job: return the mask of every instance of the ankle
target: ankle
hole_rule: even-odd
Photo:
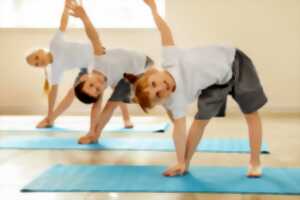
[[[249,163],[249,165],[253,167],[257,167],[261,166],[261,164],[260,160],[254,160],[256,161],[251,160]]]
[[[129,119],[124,119],[124,121],[123,119],[124,123],[131,123],[131,120]]]
[[[92,138],[98,139],[99,137],[99,135],[94,133],[89,133],[86,135]]]
[[[188,161],[184,164],[186,165],[186,169],[188,170],[190,166],[190,161]]]

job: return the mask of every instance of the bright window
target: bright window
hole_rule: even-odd
[[[63,10],[64,0],[0,0],[0,28],[57,28],[59,25],[61,15]],[[83,0],[83,4],[94,25],[98,28],[154,28],[154,23],[151,14],[147,6],[143,4],[143,0]],[[162,17],[165,13],[165,0],[157,0],[157,4]],[[69,27],[82,27],[82,23],[77,19],[70,19],[69,23]]]

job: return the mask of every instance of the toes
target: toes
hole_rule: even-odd
[[[128,129],[133,129],[135,127],[132,125],[126,125],[125,128]]]

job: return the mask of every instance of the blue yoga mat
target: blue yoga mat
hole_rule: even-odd
[[[7,132],[11,131],[16,132],[88,132],[89,128],[89,124],[79,123],[71,123],[63,125],[57,125],[51,128],[43,128],[39,129],[35,128],[35,124],[33,123],[23,124],[25,123],[20,123],[16,122],[16,123],[7,124],[2,123],[0,126],[0,131],[4,131]],[[162,123],[143,123],[135,124],[134,128],[130,129],[126,129],[122,123],[111,123],[106,125],[108,126],[105,127],[103,132],[118,132],[135,133],[139,133],[152,132],[161,133],[165,132],[169,129],[170,125],[169,123],[164,122]]]
[[[172,140],[168,139],[137,139],[115,138],[104,138],[99,141],[99,144],[81,145],[77,144],[77,139],[71,138],[43,137],[31,138],[5,138],[0,140],[0,149],[25,149],[48,150],[123,150],[134,151],[138,150],[153,151],[174,151],[175,149]],[[247,153],[250,151],[249,147],[249,143],[247,139],[219,138],[215,138],[213,139],[203,139],[199,147],[198,146],[198,151],[209,152],[216,152]],[[267,145],[263,142],[262,149],[262,153],[269,153]]]
[[[243,193],[299,195],[300,193],[300,169],[269,168],[265,168],[262,178],[248,178],[245,176],[246,172],[246,168],[212,167],[193,167],[187,175],[180,177],[165,177],[160,174],[166,169],[162,166],[95,166],[73,165],[69,166],[57,165],[47,171],[21,190],[24,192],[158,192],[177,193],[186,192],[219,193],[235,193],[239,194]]]

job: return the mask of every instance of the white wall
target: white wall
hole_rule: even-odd
[[[300,112],[300,5],[300,0],[171,0],[167,0],[166,13],[167,19],[171,26],[178,46],[187,47],[215,43],[226,43],[233,44],[245,51],[253,60],[257,67],[259,74],[269,98],[269,104],[264,108],[264,112]],[[30,114],[35,113],[42,114],[47,109],[46,98],[42,96],[41,90],[43,79],[43,73],[26,65],[24,59],[26,52],[35,47],[46,47],[55,30],[45,29],[0,29],[0,89],[1,93],[0,102],[0,114]],[[160,57],[160,39],[157,31],[148,29],[134,29],[128,30],[114,29],[99,30],[106,47],[110,48],[119,47],[134,49],[147,53],[158,62]],[[71,85],[77,72],[67,72],[60,92],[60,97]],[[70,30],[67,36],[69,40],[80,41],[86,41],[86,37],[82,30]],[[87,113],[88,107],[76,102],[70,110],[69,114]],[[231,111],[237,111],[236,105],[230,101],[229,106]],[[131,106],[132,112],[140,113],[140,109]]]

